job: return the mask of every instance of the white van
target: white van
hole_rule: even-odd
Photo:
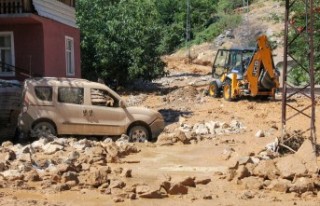
[[[132,141],[154,140],[164,129],[164,119],[160,113],[146,108],[136,107],[126,107],[125,103],[118,94],[105,85],[83,79],[46,77],[44,78],[35,78],[27,79],[24,84],[23,97],[24,101],[22,111],[19,117],[18,125],[21,131],[27,134],[34,133],[39,136],[51,134],[56,135],[103,135],[118,136],[122,134],[126,134],[131,137]]]

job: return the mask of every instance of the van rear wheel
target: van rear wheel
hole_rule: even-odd
[[[56,136],[56,130],[54,126],[51,123],[47,122],[38,122],[40,123],[36,123],[31,133],[32,133],[32,137],[47,137],[51,135]]]
[[[129,136],[131,141],[134,142],[146,142],[144,141],[149,140],[149,136],[150,136],[148,129],[144,126],[138,125],[131,127],[129,131],[128,136]]]

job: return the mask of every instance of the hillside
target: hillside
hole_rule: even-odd
[[[167,69],[172,72],[185,72],[206,74],[211,72],[211,66],[212,66],[216,51],[220,48],[229,48],[233,47],[238,48],[253,47],[257,34],[266,34],[273,45],[277,47],[273,50],[275,65],[280,64],[283,60],[283,35],[282,37],[284,26],[283,22],[284,14],[284,8],[280,2],[274,1],[259,1],[250,5],[248,13],[246,8],[242,8],[238,9],[242,14],[243,19],[242,23],[232,30],[228,30],[218,36],[213,42],[209,42],[202,44],[193,46],[189,49],[184,48],[170,55],[168,55],[163,58],[167,65]],[[188,57],[190,53],[191,62]]]

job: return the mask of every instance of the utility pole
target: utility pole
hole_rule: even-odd
[[[316,124],[316,114],[315,110],[316,106],[315,93],[315,81],[314,77],[316,76],[315,63],[315,53],[316,55],[314,39],[316,33],[316,29],[314,24],[314,20],[319,18],[319,14],[315,12],[315,8],[319,8],[319,2],[312,0],[297,1],[293,0],[285,0],[285,18],[284,41],[284,62],[282,78],[283,78],[282,101],[282,137],[281,139],[282,143],[287,132],[289,120],[295,119],[297,116],[306,118],[307,121],[310,121],[310,126],[303,131],[303,134],[309,133],[308,137],[309,137],[313,145],[313,152],[315,156],[315,163],[316,161],[317,146]],[[296,87],[290,82],[288,77],[293,70],[289,68],[289,60],[296,64],[296,69],[304,73],[308,80],[299,87]],[[294,43],[300,39],[305,45],[305,57],[300,57],[290,52],[294,47]],[[301,13],[299,17],[305,15],[305,22],[301,25],[296,25],[294,14],[297,14],[293,7],[298,4],[301,4],[298,6],[304,6],[305,14]],[[299,106],[290,101],[293,96],[298,94],[306,97],[306,102],[303,106]]]
[[[191,54],[189,42],[191,38],[190,35],[191,29],[190,12],[190,0],[186,0],[187,15],[186,16],[186,45],[188,49],[188,54],[187,54],[189,62],[190,64],[191,60]]]

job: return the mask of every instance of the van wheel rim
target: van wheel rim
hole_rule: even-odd
[[[38,128],[34,131],[38,134],[41,135],[48,135],[52,134],[52,133],[51,129],[44,125],[40,125],[42,126]]]
[[[132,141],[137,142],[143,142],[147,140],[147,136],[146,132],[141,129],[137,129],[136,131],[135,129],[131,136],[132,140]]]
[[[38,123],[31,132],[31,136],[34,137],[45,137],[54,136],[56,134],[54,129],[52,125],[48,123],[43,122],[45,123]]]

